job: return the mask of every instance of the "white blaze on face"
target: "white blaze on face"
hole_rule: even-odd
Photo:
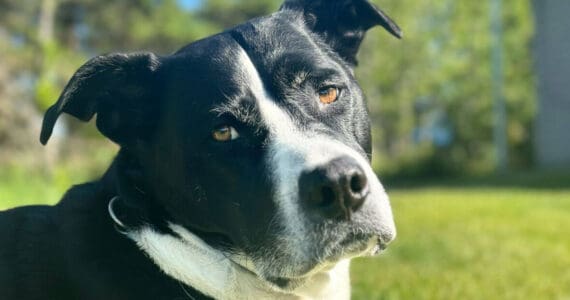
[[[318,166],[324,165],[333,160],[342,156],[348,156],[356,160],[366,174],[370,187],[370,194],[362,208],[364,210],[370,211],[377,220],[378,227],[382,229],[383,237],[392,240],[395,236],[395,227],[388,198],[383,187],[376,176],[366,158],[353,149],[342,143],[329,137],[312,132],[304,132],[295,124],[289,114],[272,100],[264,86],[258,72],[245,51],[240,49],[238,60],[243,72],[242,77],[243,83],[250,88],[254,96],[264,122],[270,132],[269,158],[269,164],[276,187],[275,200],[281,215],[283,224],[290,236],[285,239],[297,242],[289,246],[291,253],[296,253],[301,262],[305,253],[305,248],[310,246],[311,241],[305,233],[305,227],[306,220],[298,200],[298,181],[301,174],[304,170],[310,170]]]

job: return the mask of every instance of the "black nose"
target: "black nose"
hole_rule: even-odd
[[[299,179],[299,190],[301,202],[306,206],[308,210],[322,217],[330,218],[343,217],[347,219],[351,219],[351,214],[356,211],[362,206],[369,191],[367,178],[364,172],[355,159],[348,157],[340,157],[314,169],[303,172]]]

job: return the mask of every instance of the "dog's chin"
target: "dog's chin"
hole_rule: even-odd
[[[245,263],[243,257],[233,260],[236,264],[250,272],[255,274],[260,279],[266,281],[269,285],[278,290],[285,291],[292,291],[302,286],[314,276],[320,273],[331,271],[340,261],[357,257],[378,255],[386,249],[386,245],[377,235],[369,234],[355,234],[346,237],[337,242],[326,245],[316,245],[313,247],[326,250],[322,251],[316,251],[311,257],[307,257],[301,261],[289,260],[289,266],[283,267],[277,264],[272,268],[263,268],[261,272],[256,270],[255,266]]]

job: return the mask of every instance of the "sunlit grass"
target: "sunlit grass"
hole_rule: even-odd
[[[432,188],[393,191],[391,195],[398,231],[398,238],[382,257],[371,259],[359,259],[352,264],[353,299],[570,299],[570,190],[529,190],[522,188]]]
[[[69,146],[76,151],[65,151],[65,156],[58,160],[55,167],[48,171],[46,166],[24,167],[17,165],[0,166],[0,210],[6,209],[17,206],[36,204],[54,204],[58,202],[66,191],[73,185],[82,183],[99,178],[104,174],[105,169],[111,162],[117,150],[116,146],[107,142],[83,140],[81,144],[72,140]]]
[[[40,175],[34,175],[27,171],[11,170],[8,172],[0,172],[0,210],[2,210],[17,206],[36,204],[53,204],[58,201],[69,186],[70,181],[68,176],[54,174],[50,176],[44,174]]]

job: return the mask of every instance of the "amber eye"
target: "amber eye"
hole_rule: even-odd
[[[238,132],[236,131],[234,127],[228,126],[221,126],[213,131],[212,134],[213,139],[219,142],[225,142],[237,139],[239,136]]]
[[[327,87],[320,89],[318,92],[320,102],[324,104],[330,104],[336,101],[337,101],[339,94],[339,90],[337,87],[333,86],[327,86]]]

